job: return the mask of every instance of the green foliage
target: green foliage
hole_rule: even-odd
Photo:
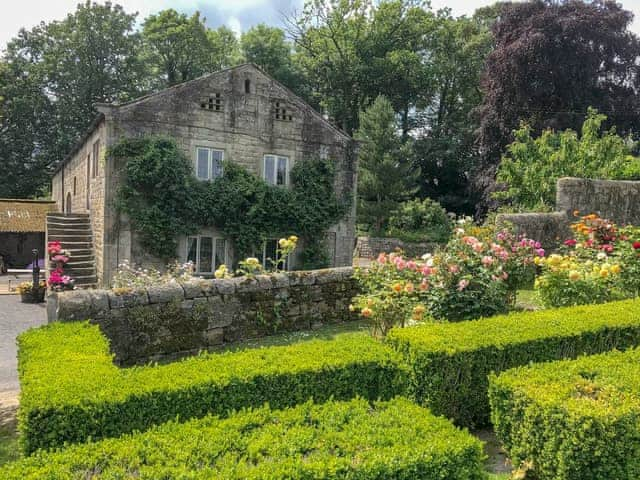
[[[487,396],[488,374],[535,362],[545,362],[640,345],[640,303],[635,300],[592,306],[584,306],[534,312],[519,313],[469,322],[434,324],[402,329],[393,329],[387,336],[388,342],[403,355],[411,370],[409,390],[414,399],[434,412],[452,419],[458,424],[469,427],[487,425],[490,412]]]
[[[367,225],[374,232],[380,231],[386,226],[390,212],[396,208],[400,202],[412,197],[417,191],[416,185],[418,172],[411,164],[408,144],[399,137],[395,124],[395,115],[391,103],[385,97],[380,97],[360,116],[360,128],[356,137],[361,143],[359,162],[358,193],[359,197],[358,212],[358,222]]]
[[[496,198],[509,201],[517,210],[537,210],[555,208],[556,183],[559,178],[568,176],[603,179],[640,179],[640,159],[631,155],[631,146],[628,140],[617,135],[613,129],[601,133],[602,125],[607,117],[590,108],[579,137],[575,131],[555,132],[547,129],[537,138],[532,138],[532,129],[525,125],[515,132],[516,141],[509,145],[498,170],[497,181],[506,185],[506,190],[495,194]]]
[[[148,90],[145,66],[140,57],[141,47],[140,37],[135,31],[136,14],[128,14],[120,6],[110,3],[100,4],[87,1],[79,3],[75,11],[62,20],[39,25],[28,31],[23,30],[7,44],[3,60],[9,65],[5,72],[0,73],[0,90],[6,99],[0,124],[0,156],[3,162],[0,196],[21,197],[35,196],[47,188],[50,174],[60,160],[66,156],[97,113],[95,103],[127,100]]]
[[[304,267],[317,267],[326,266],[323,240],[325,232],[344,214],[346,206],[337,199],[333,186],[334,174],[333,165],[328,160],[312,159],[297,162],[291,172],[291,189],[273,186],[233,162],[226,162],[222,176],[210,182],[203,182],[196,179],[192,172],[190,163],[173,140],[167,137],[143,137],[132,139],[123,139],[108,152],[116,160],[125,163],[125,182],[119,193],[119,207],[130,216],[135,230],[140,233],[143,245],[153,254],[164,259],[175,258],[177,236],[196,232],[202,227],[215,225],[233,244],[237,258],[249,257],[266,239],[292,234],[299,235],[303,242]]]
[[[449,240],[452,230],[452,221],[445,210],[437,202],[427,198],[423,200],[410,200],[402,203],[396,210],[392,212],[389,218],[389,226],[387,233],[392,236],[409,241],[416,241],[445,243]]]
[[[338,480],[346,478],[434,480],[438,479],[479,480],[485,478],[482,468],[483,455],[481,442],[466,432],[458,430],[445,419],[436,417],[405,399],[372,404],[360,399],[316,405],[308,403],[282,411],[272,411],[266,407],[250,411],[244,411],[222,420],[210,416],[183,424],[171,422],[147,432],[87,445],[73,446],[61,452],[41,453],[0,470],[3,479],[80,478],[87,478],[99,471],[102,478],[162,478],[250,480],[303,479],[317,478]]]
[[[330,399],[347,400],[359,395],[370,400],[390,398],[404,391],[404,379],[393,353],[373,339],[363,335],[347,334],[331,340],[314,340],[290,346],[263,348],[236,352],[202,355],[169,364],[121,369],[113,364],[107,339],[101,334],[98,326],[74,322],[53,324],[26,332],[19,337],[19,373],[21,384],[21,406],[18,419],[23,451],[29,454],[40,448],[49,449],[61,446],[66,442],[75,443],[137,431],[178,418],[184,420],[209,414],[226,415],[229,411],[247,407],[256,407],[268,402],[272,408],[284,408],[313,399],[320,402]]]
[[[491,416],[499,438],[507,448],[514,465],[526,465],[532,478],[543,480],[632,480],[640,476],[640,428],[638,422],[640,415],[640,350],[635,349],[623,353],[617,352],[554,363],[517,368],[490,378],[489,396],[491,405]]]
[[[123,140],[110,149],[109,154],[115,161],[124,164],[123,184],[118,194],[118,207],[128,215],[135,230],[141,235],[140,240],[142,245],[151,252],[163,259],[169,259],[175,257],[178,236],[196,232],[196,225],[192,217],[192,194],[196,187],[188,160],[180,150],[173,139],[162,137],[141,137]]]

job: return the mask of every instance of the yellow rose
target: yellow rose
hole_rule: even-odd
[[[609,274],[609,270],[602,268],[599,273],[600,277],[604,278],[608,277]]]
[[[580,279],[581,277],[581,273],[575,270],[571,270],[569,273],[569,279],[573,281],[576,281]]]
[[[621,268],[620,265],[616,264],[615,264],[611,266],[610,271],[613,274],[618,274],[621,272]]]

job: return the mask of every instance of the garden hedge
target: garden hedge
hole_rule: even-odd
[[[184,420],[209,414],[224,414],[237,409],[260,406],[267,402],[274,408],[285,408],[313,399],[319,403],[329,399],[346,400],[359,396],[372,400],[392,398],[404,391],[404,376],[392,351],[377,341],[363,334],[345,334],[330,340],[313,340],[292,345],[197,356],[173,363],[123,369],[114,365],[108,342],[97,326],[84,322],[54,323],[26,332],[19,337],[19,374],[21,385],[21,402],[18,417],[22,448],[27,455],[40,448],[47,449],[87,440],[118,436],[124,433],[147,430],[151,426],[175,419]]]
[[[490,410],[487,396],[488,374],[531,363],[574,358],[582,354],[593,354],[640,345],[640,301],[634,300],[597,305],[573,307],[533,312],[522,312],[485,319],[464,322],[430,324],[409,328],[392,330],[387,337],[389,343],[402,354],[409,367],[409,393],[417,402],[430,408],[433,412],[454,420],[459,425],[470,427],[484,426],[489,422]]]
[[[347,402],[330,402],[317,406],[309,402],[287,410],[273,411],[265,407],[250,411],[244,411],[222,420],[211,416],[181,424],[170,422],[144,432],[98,442],[72,446],[59,452],[41,452],[0,469],[0,478],[7,480],[39,480],[45,478],[160,479],[289,480],[306,479],[346,479],[479,480],[484,478],[482,443],[467,432],[460,431],[444,418],[439,417],[405,399],[398,398],[389,402],[378,402],[372,407],[368,401],[357,399]]]
[[[551,363],[517,368],[490,378],[489,396],[492,409],[492,419],[498,436],[507,448],[515,466],[521,465],[531,470],[534,478],[541,480],[637,480],[640,476],[640,349],[634,349],[623,353],[618,352],[581,358],[577,360]]]

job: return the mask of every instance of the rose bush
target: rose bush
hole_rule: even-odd
[[[483,317],[505,312],[515,303],[515,290],[533,279],[535,272],[535,258],[544,256],[544,251],[539,243],[527,238],[517,237],[507,230],[478,229],[468,220],[462,220],[458,225],[451,240],[433,255],[428,254],[418,260],[404,258],[400,253],[381,254],[369,269],[356,269],[356,276],[361,286],[363,293],[355,298],[352,308],[359,311],[363,317],[370,319],[374,332],[383,335],[394,325],[403,325],[408,320],[420,321],[426,318],[454,321]]]
[[[610,221],[593,214],[582,216],[572,224],[573,238],[567,239],[559,253],[537,261],[541,268],[541,274],[536,281],[536,288],[543,303],[551,307],[599,303],[638,296],[640,292],[640,228],[631,226],[621,227]]]

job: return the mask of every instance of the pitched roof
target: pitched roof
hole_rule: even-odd
[[[57,211],[57,207],[55,201],[22,200],[14,199],[0,199],[0,232],[45,232],[46,218],[47,213]]]

